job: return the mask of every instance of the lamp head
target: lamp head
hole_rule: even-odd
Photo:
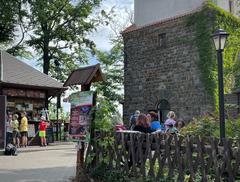
[[[224,30],[222,29],[218,29],[212,34],[211,38],[212,37],[216,50],[217,51],[223,51],[224,49],[224,45],[225,47],[226,40],[229,34]]]

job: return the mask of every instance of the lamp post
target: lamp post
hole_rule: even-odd
[[[57,110],[56,116],[57,114],[56,118],[57,116],[57,120],[56,133],[56,139],[58,142],[59,138],[59,109],[58,111],[60,103],[59,98],[60,100],[60,94],[57,94],[57,103],[56,110],[57,108],[56,112]],[[55,69],[55,70],[57,74],[57,79],[59,79],[60,69],[60,65],[59,61],[55,60],[54,59]],[[61,140],[61,126],[60,128],[60,142]]]
[[[218,69],[218,84],[219,102],[219,109],[220,127],[220,136],[221,142],[225,137],[225,123],[224,104],[224,93],[223,74],[223,67],[222,52],[223,52],[226,40],[229,34],[225,31],[221,29],[217,29],[212,36],[213,42],[214,42],[217,53]]]

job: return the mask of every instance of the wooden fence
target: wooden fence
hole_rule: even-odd
[[[87,153],[87,159],[90,155],[95,156],[90,164],[96,166],[103,162],[105,162],[110,170],[115,169],[121,170],[125,175],[136,176],[150,177],[155,179],[159,179],[168,177],[172,178],[174,175],[177,181],[183,181],[189,179],[186,181],[196,181],[196,178],[200,178],[200,181],[228,181],[232,182],[238,179],[240,172],[239,168],[240,162],[240,141],[227,140],[223,140],[221,145],[219,145],[219,140],[215,138],[187,137],[180,137],[175,135],[157,134],[127,133],[121,132],[117,132],[112,134],[106,133],[96,133],[91,145],[89,145]]]

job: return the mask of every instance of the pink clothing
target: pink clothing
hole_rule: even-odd
[[[166,126],[172,125],[175,126],[176,122],[176,121],[170,118],[166,120],[164,124]]]

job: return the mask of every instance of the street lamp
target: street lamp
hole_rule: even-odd
[[[60,95],[58,92],[57,97],[57,108],[56,106],[57,111],[56,116],[57,114],[57,120],[56,135],[56,139],[58,142],[58,138],[61,142],[61,125],[60,128],[60,140],[59,137],[59,110],[57,110],[61,107],[60,104]],[[55,71],[57,74],[57,79],[59,79],[60,71],[60,64],[58,60],[54,60],[55,67]]]
[[[221,29],[217,29],[212,36],[212,38],[214,42],[217,53],[218,67],[218,83],[219,101],[219,108],[220,126],[220,136],[221,142],[225,137],[225,123],[224,104],[224,94],[223,75],[223,69],[222,52],[223,52],[226,40],[229,34],[225,31]]]

